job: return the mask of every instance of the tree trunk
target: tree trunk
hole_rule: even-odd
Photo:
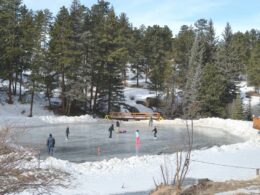
[[[148,76],[149,70],[147,68],[145,71],[145,83],[147,83]]]
[[[112,90],[112,67],[111,69],[112,65],[110,64],[108,64],[109,70],[109,82],[108,89],[109,87],[108,91],[109,89],[108,94],[108,109],[107,114],[109,114],[111,110],[111,104]]]
[[[67,116],[70,116],[71,108],[71,104],[72,104],[70,100],[68,100],[67,103]]]
[[[127,84],[126,79],[127,81],[126,70],[127,69],[126,64],[123,69],[123,74],[122,72],[124,85],[125,87]]]
[[[18,77],[18,73],[16,71],[15,75],[16,73],[15,79],[13,91],[13,94],[16,95],[17,89],[17,83]]]
[[[97,83],[95,94],[94,99],[93,111],[95,112],[96,110],[97,96],[99,88],[99,83]]]
[[[61,83],[62,93],[61,91],[62,105],[62,112],[65,113],[65,103],[66,105],[65,98],[65,79],[64,68],[64,64],[62,64],[61,67],[62,80]]]
[[[8,104],[13,104],[12,95],[12,75],[10,72],[9,77],[9,81],[8,96]]]
[[[46,95],[48,100],[50,110],[52,108],[51,103],[50,96],[49,87],[47,85],[46,91]]]
[[[92,106],[93,96],[93,89],[94,85],[93,87],[93,81],[91,81],[90,95],[90,109],[91,113],[93,110]],[[92,78],[93,78],[93,77],[92,76]]]
[[[88,98],[87,93],[88,95],[88,88],[86,83],[85,92],[85,98],[86,96],[85,101],[85,105],[84,103],[85,107],[84,108],[85,112],[87,112],[87,106]]]
[[[137,66],[136,72],[137,70],[137,75],[136,73],[137,79],[137,87],[139,87],[139,70]]]
[[[32,117],[33,116],[32,112],[33,114],[33,106],[34,96],[34,92],[35,86],[34,88],[34,83],[33,81],[33,86],[31,96],[30,108],[30,112],[28,117]]]
[[[20,74],[20,79],[19,92],[19,97],[18,101],[21,102],[22,102],[22,85],[23,83],[22,70]]]

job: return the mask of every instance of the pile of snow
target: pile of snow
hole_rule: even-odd
[[[98,121],[91,116],[89,115],[82,115],[80,116],[69,117],[67,116],[40,116],[39,119],[47,123],[53,124],[68,123],[77,123],[90,122],[94,122]]]
[[[226,131],[226,132],[237,136],[246,139],[252,139],[256,138],[257,129],[253,129],[253,126],[252,121],[245,121],[228,119],[214,118],[202,118],[204,119],[194,120],[193,123],[194,127],[208,127],[208,131],[202,133],[205,133],[209,135],[216,133],[211,131],[210,132],[210,127],[213,127],[215,129],[213,130],[218,129]],[[176,125],[186,125],[186,121],[179,119],[175,119],[177,120],[169,121],[163,121],[161,122],[172,123]],[[191,121],[188,121],[189,126],[191,127]]]

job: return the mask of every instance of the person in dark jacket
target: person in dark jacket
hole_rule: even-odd
[[[154,138],[157,138],[157,130],[156,125],[155,128],[151,131],[154,132]]]
[[[119,133],[120,133],[120,124],[118,120],[116,123],[116,132]]]
[[[109,128],[108,130],[110,134],[109,133],[109,138],[112,138],[112,131],[114,131],[114,125],[112,124]]]
[[[67,127],[66,130],[66,134],[67,140],[69,137],[69,132],[70,134],[69,127]]]
[[[52,136],[52,134],[50,134],[47,140],[48,154],[52,156],[53,156],[53,151],[55,144],[55,140]]]

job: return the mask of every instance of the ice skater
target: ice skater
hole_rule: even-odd
[[[157,139],[157,130],[156,125],[152,131],[153,133],[154,131],[154,139]]]
[[[70,132],[69,127],[67,127],[66,130],[66,139],[68,140]]]
[[[120,122],[118,120],[116,123],[116,132],[119,133],[120,133]]]
[[[136,130],[135,134],[136,136],[136,144],[140,144],[140,134],[139,130]]]
[[[51,156],[53,156],[53,152],[55,144],[55,140],[53,136],[52,138],[52,134],[50,134],[47,140],[48,154]]]
[[[149,121],[149,126],[152,127],[153,125],[153,117],[151,115]]]
[[[113,124],[109,127],[108,132],[109,130],[109,138],[112,138],[112,131],[114,131],[114,125]]]

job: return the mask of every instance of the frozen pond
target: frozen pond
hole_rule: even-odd
[[[110,159],[114,157],[121,158],[137,155],[153,154],[172,153],[176,152],[178,150],[186,150],[188,141],[187,138],[187,132],[185,126],[175,126],[173,125],[160,123],[156,124],[158,131],[158,140],[153,138],[152,128],[148,127],[148,123],[131,121],[129,122],[121,122],[121,129],[127,131],[126,133],[122,134],[113,133],[113,137],[110,139],[108,138],[109,134],[108,129],[111,124],[111,121],[99,120],[97,122],[81,124],[70,124],[48,125],[33,127],[28,127],[23,135],[19,138],[19,143],[23,145],[40,149],[41,159],[43,159],[47,157],[46,141],[50,132],[56,140],[54,157],[75,162],[96,161],[106,159]],[[219,130],[216,131],[212,128],[194,127],[194,142],[193,147],[194,149],[207,148],[216,145],[232,144],[233,143],[242,142],[241,138],[236,137]],[[135,132],[136,128],[140,130],[141,143],[139,147],[135,145]],[[69,140],[66,140],[65,131],[68,125],[70,128],[70,133]],[[211,132],[206,134],[200,132]],[[100,153],[98,153],[98,148],[100,149]]]

